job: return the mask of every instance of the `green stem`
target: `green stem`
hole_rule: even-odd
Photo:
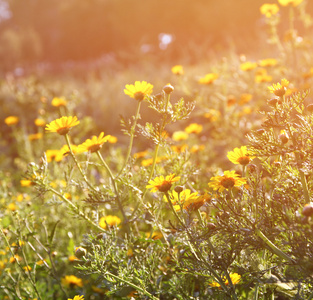
[[[70,153],[79,171],[84,180],[87,184],[92,190],[96,190],[95,189],[89,182],[86,176],[82,170],[80,165],[77,160],[75,155],[74,154],[72,150],[71,143],[70,143],[68,134],[65,134],[65,138],[68,146],[69,148]]]
[[[29,271],[25,271],[19,262],[17,258],[15,261],[22,273],[27,277],[30,282],[33,289],[39,300],[41,300],[42,299],[37,289],[36,285],[31,276]],[[15,257],[15,255],[12,250],[8,240],[6,236],[3,232],[3,229],[1,225],[0,230],[1,234],[3,237],[12,256],[13,257]],[[22,254],[24,258],[24,260],[26,259],[24,251],[22,251]],[[27,261],[26,262],[27,264]]]
[[[141,101],[138,101],[135,117],[134,123],[131,129],[130,143],[129,144],[125,160],[123,165],[121,169],[116,177],[117,178],[118,178],[125,168],[128,162],[131,152],[133,144],[133,142],[135,134],[135,130],[137,123],[138,118],[139,120],[139,114],[141,103]]]
[[[132,287],[151,299],[155,300],[159,300],[160,299],[156,297],[151,294],[146,290],[142,288],[131,282],[124,279],[123,278],[113,274],[111,272],[107,271],[106,270],[106,275],[111,277]]]
[[[104,160],[102,156],[99,151],[96,151],[96,153],[98,157],[108,173],[112,181],[113,186],[116,197],[117,203],[120,210],[123,216],[125,224],[126,223],[128,222],[128,219],[126,215],[122,204],[120,199],[118,190],[115,179],[111,171],[111,170]]]
[[[290,263],[295,263],[295,261],[286,254],[275,245],[265,236],[261,230],[257,228],[256,230],[255,228],[255,233],[268,245],[272,252],[281,258],[288,261]]]
[[[95,223],[88,217],[82,212],[79,209],[76,205],[75,205],[69,200],[60,193],[51,187],[50,186],[47,190],[52,192],[60,198],[65,202],[66,202],[69,207],[71,207],[76,214],[84,219],[90,224],[99,230],[103,232],[109,233],[97,224]]]

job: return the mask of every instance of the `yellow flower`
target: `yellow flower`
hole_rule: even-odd
[[[249,164],[251,160],[255,158],[255,157],[249,155],[249,151],[248,151],[246,146],[241,146],[240,148],[236,148],[232,151],[228,152],[227,156],[230,161],[235,164],[238,164],[245,165]]]
[[[102,217],[99,222],[99,226],[105,229],[107,228],[107,225],[111,227],[116,226],[118,226],[121,222],[122,221],[119,217],[111,215],[107,215],[107,216]]]
[[[110,135],[104,136],[104,132],[101,132],[99,136],[100,137],[94,136],[93,135],[92,139],[88,139],[82,144],[78,146],[78,150],[82,152],[86,152],[88,151],[92,153],[100,150],[101,149],[103,144],[109,140],[111,136]]]
[[[10,202],[7,206],[7,209],[11,211],[16,211],[17,209],[17,207],[15,203],[13,201],[11,204]]]
[[[76,116],[73,117],[71,116],[68,117],[64,116],[60,118],[53,121],[46,125],[46,131],[55,132],[56,132],[61,135],[64,135],[68,133],[71,128],[79,124],[81,122],[79,121],[78,121]]]
[[[32,270],[31,266],[27,265],[28,266],[24,266],[23,268],[25,271],[26,272],[30,272]]]
[[[117,137],[110,135],[109,139],[108,140],[109,143],[114,144],[116,143],[118,139],[117,138]]]
[[[33,182],[31,180],[23,179],[21,180],[20,181],[20,185],[23,187],[27,187],[33,185]]]
[[[196,153],[200,151],[203,151],[205,149],[205,145],[201,144],[202,145],[194,145],[190,148],[190,152],[192,153]]]
[[[197,192],[191,193],[191,190],[187,189],[186,189],[179,193],[178,193],[174,190],[171,192],[169,194],[170,199],[173,204],[174,208],[176,211],[180,211],[181,209],[182,208],[188,211],[192,211],[196,210],[202,206],[206,201],[210,200],[209,194],[199,195]],[[166,198],[163,199],[166,201]]]
[[[142,158],[146,156],[148,154],[148,150],[146,150],[144,151],[138,152],[133,154],[133,157],[136,159]]]
[[[67,104],[67,102],[64,97],[54,97],[52,100],[51,104],[53,104],[51,105],[55,107],[66,106]]]
[[[275,15],[279,12],[279,8],[277,4],[263,4],[260,8],[260,10],[261,14],[265,15],[268,19],[269,18],[273,15]]]
[[[61,161],[63,157],[63,153],[59,150],[55,149],[48,149],[45,153],[47,158],[47,162],[49,163],[53,160],[55,160],[57,162]]]
[[[204,84],[208,85],[213,83],[219,76],[218,74],[214,73],[209,73],[207,74],[203,77],[198,80],[198,81],[200,84]]]
[[[293,5],[294,7],[297,6],[303,2],[303,0],[278,0],[279,4],[283,6]]]
[[[152,238],[150,239],[156,240],[160,239],[164,236],[163,235],[160,231],[154,231],[151,235],[151,232],[146,232],[145,235],[147,239]]]
[[[17,261],[21,262],[20,261],[22,260],[22,256],[21,258],[20,256],[16,254],[17,255],[15,255],[12,257],[10,257],[9,262],[13,264],[14,263]]]
[[[36,118],[34,121],[34,124],[39,127],[44,127],[46,125],[46,121],[40,118]]]
[[[262,67],[269,67],[276,66],[277,64],[277,60],[273,58],[269,58],[265,59],[259,61],[259,66]]]
[[[9,126],[16,125],[19,121],[19,117],[15,116],[8,116],[8,117],[4,119],[4,122]]]
[[[272,76],[268,75],[267,70],[263,68],[262,68],[258,70],[255,75],[255,81],[256,83],[267,82],[271,82],[272,80]]]
[[[233,285],[235,285],[239,283],[241,279],[241,275],[240,275],[237,273],[232,273],[228,276],[230,276],[231,281]],[[209,286],[216,287],[221,287],[219,283],[215,282],[213,282],[209,284],[211,285]],[[229,285],[229,281],[228,280],[224,275],[223,280],[225,284],[225,285]]]
[[[79,260],[75,255],[70,255],[68,258],[69,261],[72,262]]]
[[[273,84],[273,85],[268,87],[268,88],[272,94],[273,93],[277,96],[281,97],[286,93],[288,85],[289,85],[289,81],[285,79],[283,79],[282,78],[281,83]]]
[[[61,279],[62,284],[66,286],[73,287],[77,286],[79,287],[83,287],[83,283],[82,279],[77,277],[73,275],[66,275],[65,277]]]
[[[230,189],[234,187],[238,187],[243,185],[247,182],[244,178],[240,178],[239,174],[236,174],[235,171],[225,171],[223,175],[221,176],[212,177],[210,180],[212,181],[208,183],[209,186],[215,190],[217,190],[220,192],[224,191],[226,189]]]
[[[175,152],[177,153],[181,153],[187,150],[188,149],[188,145],[187,144],[184,144],[180,145],[171,145],[171,149]]]
[[[181,178],[179,177],[175,177],[175,174],[169,174],[171,175],[167,175],[164,179],[164,176],[160,176],[155,178],[154,180],[150,180],[148,183],[150,184],[146,186],[147,189],[151,189],[151,192],[157,192],[155,191],[165,192],[169,191],[172,186],[173,183],[178,181]]]
[[[173,74],[178,75],[183,75],[184,73],[183,66],[181,65],[176,65],[172,67],[171,70]]]
[[[241,95],[238,103],[239,105],[243,105],[250,102],[252,98],[252,95],[247,93],[245,93]]]
[[[67,299],[70,300],[84,300],[84,295],[76,295],[76,297],[75,295],[73,299],[69,298]]]
[[[215,109],[209,109],[205,114],[204,112],[204,117],[208,119],[209,119],[210,122],[214,122],[218,120],[219,119],[221,114],[220,111],[219,111]]]
[[[30,134],[28,137],[29,141],[32,141],[40,139],[44,136],[43,135],[40,131],[40,133]]]
[[[130,84],[128,84],[125,86],[124,93],[134,99],[140,101],[144,100],[145,97],[150,95],[151,94],[153,89],[153,85],[145,81],[139,82],[141,81],[136,81],[134,85]]]
[[[172,138],[175,141],[181,141],[186,140],[189,136],[187,132],[181,131],[177,131],[173,133]]]
[[[194,133],[198,134],[202,132],[203,128],[203,126],[201,124],[193,123],[191,124],[185,128],[185,132],[190,133]]]
[[[240,65],[240,69],[243,71],[250,71],[256,68],[259,65],[255,62],[245,62]]]

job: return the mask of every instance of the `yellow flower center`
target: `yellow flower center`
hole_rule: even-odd
[[[221,180],[221,184],[224,188],[229,189],[227,188],[232,188],[235,184],[235,180],[234,178],[230,178],[226,177],[227,178],[224,178]]]

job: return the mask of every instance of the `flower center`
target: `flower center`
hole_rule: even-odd
[[[227,178],[223,178],[221,181],[221,185],[225,188],[228,189],[233,187],[235,184],[235,180],[234,178],[230,178],[226,177]]]
[[[62,127],[62,128],[57,129],[57,133],[61,135],[65,135],[69,132],[70,128],[66,127]]]
[[[250,160],[250,157],[248,156],[243,156],[242,158],[241,156],[238,160],[239,164],[244,165],[245,165],[249,164]]]
[[[142,101],[144,99],[145,95],[143,92],[139,91],[138,93],[137,91],[134,95],[135,100]]]
[[[165,181],[163,182],[162,182],[160,186],[158,188],[159,191],[162,192],[166,192],[171,188],[172,184],[170,182],[166,181]]]
[[[101,149],[102,145],[98,144],[94,144],[88,147],[88,151],[90,151],[92,153],[97,151]]]

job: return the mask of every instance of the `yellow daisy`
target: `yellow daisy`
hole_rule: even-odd
[[[202,132],[203,128],[204,127],[200,124],[196,123],[193,123],[189,125],[185,128],[185,132],[190,133],[194,133],[198,134]]]
[[[118,226],[121,222],[122,221],[119,217],[111,215],[106,215],[108,216],[101,217],[99,222],[99,226],[105,229],[107,228],[107,226],[113,227],[114,226]]]
[[[245,165],[249,164],[251,160],[255,158],[255,157],[249,155],[249,151],[248,151],[246,146],[243,146],[239,148],[236,148],[232,151],[228,152],[227,156],[230,161],[235,164],[238,164]]]
[[[268,58],[266,59],[260,60],[259,62],[259,66],[262,67],[269,67],[276,66],[278,62],[277,61],[276,59],[272,58]]]
[[[211,73],[207,74],[203,77],[198,80],[199,83],[202,84],[208,85],[213,83],[217,78],[218,80],[219,75],[215,73]]]
[[[293,5],[294,7],[297,6],[303,2],[303,0],[278,0],[279,4],[283,6]]]
[[[86,152],[88,151],[92,153],[97,151],[101,149],[103,144],[108,141],[111,137],[112,136],[108,135],[104,136],[104,132],[101,132],[99,136],[100,137],[94,136],[93,135],[92,139],[88,139],[82,144],[78,146],[78,151],[81,152]]]
[[[282,78],[281,83],[273,84],[273,85],[268,87],[268,88],[272,94],[273,93],[277,96],[281,97],[286,93],[288,85],[289,85],[289,81],[287,79],[283,79]]]
[[[261,15],[262,14],[266,16],[266,18],[270,18],[272,15],[276,15],[279,11],[279,6],[276,4],[269,4],[265,3],[267,4],[263,4],[260,8]]]
[[[65,277],[61,279],[62,284],[66,286],[73,287],[77,286],[79,287],[83,287],[83,283],[82,279],[77,277],[73,275],[66,275]]]
[[[255,62],[245,62],[240,65],[240,69],[243,71],[250,71],[256,68],[259,65]]]
[[[9,126],[16,125],[19,121],[19,117],[15,116],[8,116],[8,117],[4,119],[4,122],[7,123],[5,124]]]
[[[51,105],[55,107],[66,106],[67,104],[67,102],[65,98],[63,97],[54,97],[52,100],[51,104],[53,104]]]
[[[72,127],[73,127],[79,124],[81,122],[79,121],[78,121],[76,116],[73,117],[71,116],[68,117],[64,116],[60,118],[53,121],[46,125],[46,131],[55,132],[56,132],[61,135],[64,135],[68,133]]]
[[[76,297],[75,295],[73,299],[69,298],[67,299],[70,300],[84,300],[84,295],[76,295]]]
[[[146,186],[147,189],[151,189],[151,192],[157,192],[155,191],[165,192],[169,191],[171,188],[173,183],[178,181],[181,178],[179,177],[175,177],[175,174],[169,174],[171,175],[167,175],[164,179],[164,176],[160,176],[155,178],[154,180],[150,180],[148,183],[150,184]]]
[[[134,99],[140,101],[144,100],[145,97],[150,95],[151,94],[153,89],[153,85],[145,81],[139,82],[141,81],[136,81],[134,85],[132,84],[128,84],[125,86],[124,93]]]
[[[177,131],[173,133],[172,138],[175,141],[182,141],[188,139],[189,136],[187,132],[183,131]]]
[[[39,127],[44,127],[46,125],[46,121],[45,120],[40,118],[37,118],[34,120],[34,124]]]
[[[223,175],[221,176],[217,176],[210,178],[211,182],[208,183],[209,186],[215,190],[219,190],[217,191],[222,192],[226,189],[230,189],[234,187],[238,187],[243,185],[247,182],[244,178],[240,178],[239,174],[236,174],[235,171],[225,171]]]
[[[171,70],[173,74],[178,75],[183,75],[184,73],[183,66],[181,65],[176,65],[172,67]]]
[[[241,275],[240,275],[237,273],[232,273],[229,275],[233,285],[235,285],[239,283],[241,279]],[[220,287],[220,284],[216,282],[212,282],[211,284],[210,282],[210,286],[215,287]],[[225,285],[229,285],[229,282],[224,275],[223,280],[225,284]]]

